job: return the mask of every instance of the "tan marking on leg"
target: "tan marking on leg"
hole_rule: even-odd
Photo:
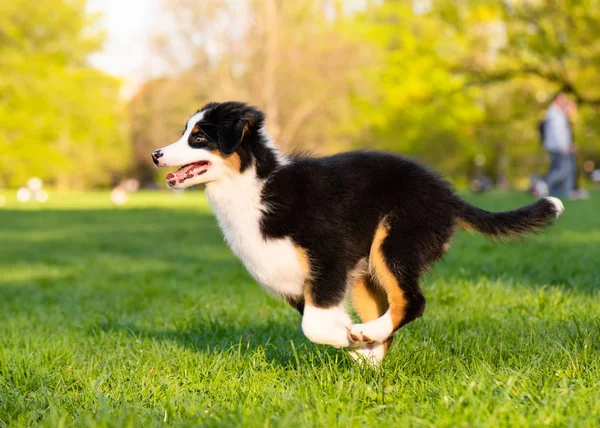
[[[354,283],[352,297],[353,305],[361,320],[364,323],[378,318],[386,312],[389,306],[387,296],[385,292],[386,291],[374,289],[367,284],[367,278],[364,276],[358,278]]]
[[[298,245],[294,244],[294,248],[297,254],[298,261],[303,272],[305,276],[304,291],[304,301],[305,305],[313,305],[312,292],[311,269],[310,258],[308,252],[305,248]]]
[[[368,284],[369,279],[366,274],[355,279],[352,291],[352,300],[353,306],[360,318],[362,323],[366,323],[380,317],[388,310],[389,306],[387,295],[385,291],[377,287],[376,284]],[[387,341],[383,343],[383,356],[386,356],[393,339],[392,335]]]
[[[298,245],[294,244],[294,248],[297,254],[298,260],[300,264],[301,268],[307,279],[311,278],[311,270],[310,259],[308,253],[306,249]]]
[[[304,299],[305,305],[309,305],[314,306],[313,302],[312,293],[312,281],[311,281],[306,280],[304,284]]]
[[[384,255],[381,249],[382,244],[388,233],[388,227],[384,218],[377,228],[372,244],[369,260],[369,266],[377,281],[387,294],[391,320],[395,330],[399,327],[404,318],[406,313],[407,301],[398,281],[387,265]]]

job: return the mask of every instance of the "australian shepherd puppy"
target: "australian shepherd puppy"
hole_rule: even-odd
[[[182,137],[176,142],[152,153],[153,162],[160,167],[181,167],[165,176],[168,186],[177,190],[204,183],[205,192],[228,244],[254,278],[267,290],[285,300],[302,314],[302,331],[311,342],[351,349],[353,357],[376,363],[383,360],[395,331],[424,314],[425,302],[418,279],[448,250],[455,227],[476,231],[492,237],[520,236],[543,227],[560,215],[564,208],[559,199],[549,197],[513,211],[493,213],[475,207],[460,199],[441,177],[413,161],[395,154],[369,151],[354,151],[325,157],[287,156],[277,150],[264,129],[264,114],[242,102],[208,103],[187,121]],[[348,295],[362,323],[354,324],[344,304]]]

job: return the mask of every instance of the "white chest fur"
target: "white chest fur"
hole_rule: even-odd
[[[251,275],[263,286],[269,291],[282,296],[302,296],[304,283],[306,277],[296,250],[290,238],[278,239],[265,239],[260,230],[260,220],[262,212],[267,208],[261,205],[260,196],[263,184],[256,176],[254,171],[251,167],[241,175],[216,182],[209,183],[206,188],[206,194],[227,242],[232,250],[243,263]]]

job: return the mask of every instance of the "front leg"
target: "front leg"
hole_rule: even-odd
[[[305,336],[311,341],[318,344],[330,345],[339,348],[344,348],[350,345],[348,338],[348,330],[352,325],[352,320],[341,303],[341,305],[327,308],[322,308],[307,304],[304,308],[304,312],[302,320],[302,329]]]
[[[302,329],[305,336],[311,341],[315,343],[329,345],[339,348],[344,348],[350,345],[348,338],[348,331],[351,327],[353,323],[351,318],[344,306],[344,301],[343,290],[341,290],[339,299],[326,298],[313,288],[312,284],[308,284],[305,288],[305,302],[302,321]]]

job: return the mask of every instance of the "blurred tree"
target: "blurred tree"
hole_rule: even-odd
[[[463,76],[470,86],[477,86],[482,89],[482,100],[486,109],[486,119],[478,132],[483,144],[495,159],[496,174],[522,176],[536,166],[537,153],[541,151],[537,126],[553,94],[562,89],[570,92],[581,108],[579,120],[575,121],[577,142],[584,157],[599,158],[600,154],[600,71],[600,2],[596,0],[529,0],[496,2],[468,0],[459,2],[437,2],[432,12],[465,41],[463,51],[455,57],[450,69]]]
[[[486,45],[487,55],[482,55],[482,44],[472,42],[463,56],[457,70],[469,74],[473,82],[481,84],[510,81],[518,77],[535,78],[554,84],[554,88],[565,88],[572,93],[577,102],[581,104],[600,105],[600,41],[597,36],[600,31],[600,2],[596,0],[531,0],[527,1],[492,2],[488,9],[487,29],[492,29],[492,24],[496,26],[496,35],[489,31]],[[481,27],[485,24],[478,12],[483,6],[481,1],[469,1],[455,5],[464,10],[460,15],[465,17],[456,29],[464,29],[465,21],[472,21],[468,28],[474,28],[474,20]],[[497,41],[495,45],[491,42],[495,36]],[[471,42],[477,41],[471,36]]]
[[[364,65],[367,54],[364,45],[346,39],[339,33],[336,20],[326,12],[330,1],[322,0],[249,0],[245,2],[234,2],[223,0],[200,2],[185,0],[165,0],[173,20],[178,23],[174,33],[162,35],[158,38],[157,52],[169,60],[170,64],[190,76],[194,76],[200,86],[211,89],[197,96],[198,106],[208,101],[242,100],[256,105],[264,110],[268,118],[267,127],[273,137],[284,150],[300,147],[326,152],[348,147],[350,143],[349,133],[356,132],[352,119],[353,115],[349,96],[350,88],[359,85],[360,66]]]
[[[85,0],[46,0],[42,2],[30,0],[13,0],[0,3],[0,138],[0,185],[21,186],[28,177],[36,175],[61,187],[81,187],[109,183],[127,164],[129,155],[121,119],[122,110],[118,100],[119,82],[88,65],[87,56],[101,47],[102,36],[92,27],[93,19],[85,13]]]
[[[369,147],[392,149],[423,160],[428,164],[447,173],[457,176],[467,169],[476,152],[476,127],[483,119],[483,110],[477,102],[478,91],[473,89],[463,90],[465,79],[452,73],[450,67],[453,57],[462,47],[462,42],[438,16],[427,12],[431,2],[385,1],[370,8],[348,24],[347,33],[358,39],[369,42],[378,53],[365,77],[365,87],[355,98],[355,104],[362,110],[360,115],[363,127],[368,130],[368,136],[355,142],[361,147],[366,140]]]
[[[496,179],[525,177],[532,171],[545,172],[545,161],[539,139],[537,123],[542,117],[552,95],[561,88],[567,88],[582,107],[580,120],[576,121],[578,142],[585,156],[598,156],[600,88],[600,42],[597,36],[600,29],[600,5],[597,0],[560,0],[482,1],[414,0],[410,2],[389,0],[375,3],[355,20],[352,31],[357,38],[369,41],[383,53],[384,61],[375,63],[368,75],[369,86],[357,100],[364,112],[362,116],[374,147],[386,146],[420,158],[454,177],[475,174],[474,155],[483,163],[479,171]]]

